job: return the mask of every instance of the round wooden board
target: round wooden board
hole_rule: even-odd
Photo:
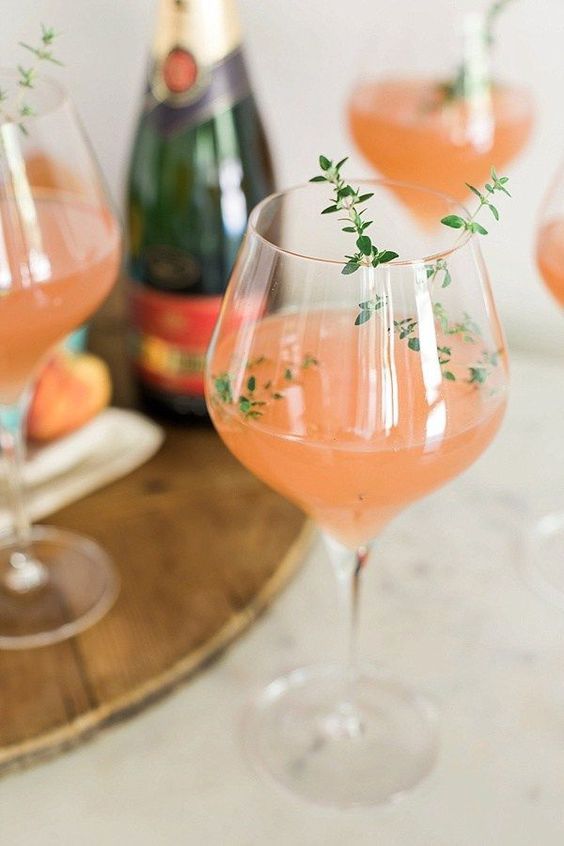
[[[94,536],[111,553],[122,577],[122,589],[114,608],[101,623],[71,641],[40,649],[0,653],[0,775],[72,747],[108,725],[132,715],[166,693],[220,653],[265,608],[295,570],[306,551],[310,533],[300,513],[249,475],[230,455],[212,431],[170,429],[163,449],[153,460],[128,477],[67,508],[48,522]]]
[[[311,533],[300,512],[251,476],[228,452],[212,429],[168,427],[164,446],[152,460],[127,477],[63,510],[47,522],[95,537],[112,555],[123,581],[116,605],[101,622],[77,638],[47,648],[0,653],[0,775],[62,752],[95,735],[102,728],[134,714],[168,692],[215,657],[244,630],[269,603],[294,572],[307,551]],[[125,347],[122,289],[118,288],[95,323],[91,346],[110,363],[114,382],[114,402],[125,407],[135,404]]]

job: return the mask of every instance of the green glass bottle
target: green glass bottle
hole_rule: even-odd
[[[204,358],[228,278],[240,244],[251,208],[275,189],[270,154],[245,67],[235,0],[161,0],[148,90],[136,134],[131,161],[128,188],[130,317],[133,334],[133,357],[142,399],[152,410],[188,419],[206,419],[203,385]]]

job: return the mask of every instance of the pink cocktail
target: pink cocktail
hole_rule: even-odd
[[[120,228],[105,192],[92,153],[65,92],[54,82],[33,76],[33,85],[22,100],[22,72],[0,72],[0,86],[3,96],[0,117],[0,438],[13,531],[0,540],[0,648],[29,648],[68,638],[96,622],[109,609],[117,593],[118,579],[106,554],[94,541],[58,529],[29,525],[21,479],[24,456],[24,427],[28,401],[35,376],[50,350],[90,317],[107,295],[117,277],[121,250]]]

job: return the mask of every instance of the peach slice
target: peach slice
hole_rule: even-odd
[[[48,362],[41,373],[37,382],[28,417],[27,426],[29,438],[38,441],[50,441],[78,429],[108,405],[111,395],[111,381],[108,367],[101,359],[89,354],[74,355],[58,350]]]

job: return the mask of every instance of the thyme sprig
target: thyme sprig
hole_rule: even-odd
[[[231,379],[228,373],[222,373],[222,374],[214,378],[214,383],[215,393],[220,402],[224,404],[231,404],[233,401],[233,396],[231,386]]]
[[[464,343],[478,345],[481,341],[481,331],[479,327],[467,313],[463,313],[463,320],[450,324],[446,310],[442,304],[436,302],[433,309],[436,321],[439,325],[444,336],[459,337]],[[484,349],[474,365],[466,367],[467,376],[463,381],[471,385],[483,385],[499,363],[500,351],[491,352]],[[438,360],[443,378],[448,381],[459,381],[453,369],[453,348],[445,342],[437,347]],[[417,338],[417,346],[409,345],[411,350],[419,350],[419,343]]]
[[[488,230],[475,220],[477,216],[484,207],[488,208],[497,222],[500,218],[498,208],[492,203],[491,199],[497,192],[501,192],[510,197],[512,196],[505,186],[509,182],[509,177],[498,177],[494,168],[492,166],[491,173],[491,181],[485,185],[485,193],[481,192],[478,188],[467,183],[465,183],[470,190],[479,198],[479,204],[473,213],[469,218],[464,218],[459,215],[449,215],[441,219],[441,223],[451,228],[463,230],[484,235],[488,235]]]
[[[35,60],[31,65],[25,66],[21,64],[17,64],[18,78],[18,86],[20,94],[15,103],[15,114],[8,112],[2,104],[7,104],[9,100],[8,92],[4,89],[0,89],[0,119],[5,122],[16,123],[23,134],[27,136],[28,132],[24,120],[36,113],[34,108],[24,98],[27,91],[34,89],[38,71],[38,65],[42,62],[48,62],[60,66],[64,64],[54,56],[52,46],[57,34],[54,29],[41,24],[41,33],[39,45],[35,47],[24,42],[19,42],[20,46],[34,56]]]
[[[387,263],[398,257],[398,253],[385,249],[380,251],[365,232],[374,222],[362,219],[367,209],[358,207],[373,197],[374,193],[367,193],[361,194],[361,188],[354,188],[345,182],[340,170],[349,158],[345,158],[336,163],[321,154],[319,158],[319,163],[322,173],[312,178],[310,182],[327,182],[334,186],[334,195],[329,206],[323,209],[322,214],[328,214],[344,212],[346,216],[338,219],[347,224],[341,231],[357,235],[356,243],[357,252],[346,256],[347,261],[344,266],[342,271],[344,275],[352,274],[362,267],[376,267],[381,264]]]
[[[452,283],[452,278],[446,260],[442,259],[438,259],[433,265],[428,265],[426,268],[427,277],[430,282],[436,279],[439,273],[443,273],[441,287],[444,288],[448,287]]]
[[[494,0],[486,13],[485,22],[485,37],[486,43],[489,48],[493,47],[495,43],[495,27],[500,16],[505,10],[507,6],[511,4],[515,0]]]
[[[57,65],[63,66],[62,62],[55,58],[51,49],[46,49],[51,47],[57,35],[54,29],[41,24],[41,43],[38,47],[34,47],[24,42],[19,42],[20,46],[32,53],[35,57],[41,61],[48,61]]]
[[[346,260],[342,273],[348,275],[355,272],[361,267],[376,267],[399,257],[397,252],[390,250],[379,250],[365,232],[374,222],[363,218],[366,210],[357,207],[373,197],[373,193],[361,194],[359,188],[355,189],[344,181],[341,169],[349,158],[344,158],[336,162],[322,155],[318,158],[322,173],[309,180],[315,183],[326,182],[334,186],[334,195],[331,199],[331,204],[322,210],[322,215],[345,211],[347,216],[338,220],[347,224],[341,231],[356,235],[357,253],[345,256]],[[500,218],[498,207],[491,201],[494,195],[500,192],[512,197],[506,186],[509,181],[508,177],[497,175],[496,170],[492,167],[490,175],[492,180],[486,184],[484,192],[466,182],[467,187],[478,197],[480,203],[469,218],[454,214],[443,217],[441,223],[446,226],[487,236],[488,230],[475,219],[484,207],[488,208],[497,222]],[[434,279],[442,272],[442,288],[448,287],[451,283],[452,279],[446,260],[440,259],[432,265],[427,266],[426,271],[429,279]],[[367,321],[377,309],[374,302],[360,304],[361,312],[356,321],[358,326]]]
[[[463,312],[463,319],[454,323],[450,323],[446,309],[441,303],[437,302],[433,304],[433,313],[444,335],[454,336],[459,335],[465,343],[477,343],[477,339],[481,338],[481,331],[479,327],[467,312]]]
[[[495,367],[499,364],[500,351],[491,352],[484,350],[481,357],[476,365],[469,368],[469,374],[468,383],[481,385],[485,383]]]
[[[247,379],[246,386],[246,394],[239,396],[238,404],[240,413],[247,419],[256,419],[262,416],[262,408],[266,405],[266,401],[256,399],[255,393],[257,385],[256,376],[252,375]]]
[[[341,170],[347,159],[335,162],[321,155],[319,161],[322,173],[312,178],[310,182],[327,182],[335,187],[331,205],[322,210],[322,215],[343,211],[347,214],[341,221],[347,223],[342,231],[356,235],[357,253],[347,256],[342,272],[347,275],[356,272],[360,267],[373,268],[397,258],[399,254],[390,250],[379,250],[364,232],[373,223],[362,218],[366,210],[357,208],[372,197],[372,193],[362,194],[344,181]],[[269,400],[282,400],[286,395],[280,390],[276,390],[271,379],[259,380],[256,370],[268,361],[264,354],[247,361],[245,368],[247,372],[244,391],[235,399],[232,376],[226,371],[213,378],[213,401],[225,405],[235,405],[245,420],[256,420],[262,417]],[[437,355],[443,378],[448,381],[458,381],[452,364],[453,348],[448,344],[447,336],[455,336],[469,344],[480,344],[481,330],[466,312],[460,321],[452,323],[444,306],[437,301],[433,305],[434,317],[444,339],[437,347]],[[468,188],[479,198],[479,205],[468,219],[458,215],[449,215],[441,220],[442,225],[484,235],[488,232],[476,219],[482,208],[487,207],[495,219],[499,221],[499,212],[491,199],[497,192],[511,196],[507,188],[508,178],[499,176],[492,167],[491,182],[487,183],[483,192],[468,183]],[[499,353],[483,350],[473,365],[466,368],[468,375],[464,381],[471,385],[482,386],[498,362]],[[409,316],[394,321],[389,329],[414,352],[419,353],[421,348],[416,318]],[[281,378],[286,385],[294,384],[301,371],[322,366],[317,358],[307,352],[301,362],[284,362]],[[386,297],[377,294],[371,299],[359,303],[360,311],[355,320],[355,326],[362,326],[386,305]],[[442,288],[448,288],[453,282],[446,259],[439,259],[425,267],[428,283],[440,278]]]
[[[362,267],[374,267],[398,257],[398,253],[388,250],[380,252],[364,232],[373,222],[364,220],[365,209],[358,209],[359,205],[371,198],[374,194],[360,194],[360,189],[354,189],[344,181],[341,170],[347,159],[335,163],[323,155],[318,159],[322,173],[309,181],[316,182],[327,182],[333,185],[335,190],[330,206],[322,210],[323,215],[345,210],[347,214],[343,231],[357,235],[356,243],[359,253],[346,257],[343,273],[350,274]],[[488,208],[496,221],[500,219],[499,211],[492,199],[498,193],[512,196],[507,188],[508,177],[498,175],[492,167],[490,180],[482,191],[466,182],[468,189],[477,196],[479,202],[473,213],[467,218],[453,214],[442,218],[441,223],[448,227],[487,236],[488,230],[475,219],[483,208]],[[477,344],[480,337],[480,329],[468,314],[464,312],[462,320],[450,323],[445,307],[436,301],[433,306],[434,316],[443,336],[457,336],[467,343]],[[394,321],[392,330],[414,352],[420,352],[420,341],[418,333],[418,319],[410,316]],[[427,280],[431,284],[437,279],[441,279],[441,288],[448,288],[452,283],[452,276],[446,259],[439,259],[433,263],[425,266]],[[367,322],[386,305],[386,297],[377,294],[371,299],[359,303],[359,311],[354,324],[360,326]],[[484,352],[485,357],[469,369],[469,384],[483,384],[495,364],[493,357],[486,359],[489,354]],[[437,345],[437,355],[443,378],[449,381],[456,381],[457,377],[451,367],[452,348],[447,344]],[[290,382],[294,374],[287,368],[283,377]]]
[[[371,319],[374,313],[381,309],[385,303],[385,298],[379,295],[375,295],[375,299],[359,303],[359,307],[361,310],[355,321],[355,325],[359,326]]]
[[[462,62],[457,68],[452,80],[439,84],[438,89],[442,97],[442,102],[448,104],[465,98],[477,93],[475,82],[473,85],[473,76],[466,62]],[[495,30],[499,17],[514,0],[493,0],[485,15],[484,21],[483,38],[486,49],[491,53],[496,42]],[[490,85],[490,80],[486,78],[485,83]],[[484,80],[480,80],[483,86]]]
[[[237,407],[245,419],[259,419],[262,415],[262,408],[266,405],[266,401],[256,399],[255,393],[257,386],[257,381],[255,376],[251,376],[247,379],[245,393],[240,395],[237,400]],[[232,384],[232,378],[229,373],[225,372],[213,378],[215,392],[214,399],[218,402],[224,405],[233,405],[234,399]]]
[[[418,323],[415,318],[408,317],[400,320],[394,320],[394,330],[399,335],[399,339],[402,340],[407,339],[408,348],[416,352],[420,352],[420,341],[415,333],[417,328]]]
[[[435,302],[433,306],[433,314],[443,337],[457,337],[465,343],[477,345],[481,340],[481,329],[468,313],[464,312],[461,320],[450,322],[446,308],[441,303]],[[471,384],[483,384],[491,373],[493,368],[498,365],[499,354],[484,351],[475,365],[467,368],[469,376],[465,381]],[[420,340],[417,332],[418,322],[416,318],[408,317],[393,321],[393,333],[398,336],[399,340],[406,340],[408,348],[414,352],[420,352]],[[443,378],[449,381],[457,381],[457,377],[453,371],[451,361],[453,353],[451,345],[444,343],[437,345],[437,355]],[[356,319],[355,324],[360,325],[368,320],[385,305],[387,299],[376,294],[375,299],[358,304],[361,311]]]
[[[269,404],[270,400],[278,401],[284,399],[285,394],[278,390],[273,389],[273,382],[271,378],[264,382],[260,380],[256,370],[262,365],[269,361],[266,356],[261,355],[247,362],[245,369],[247,373],[244,390],[235,401],[235,393],[233,387],[233,376],[228,372],[223,372],[217,376],[212,377],[214,392],[212,398],[215,403],[223,405],[236,406],[240,414],[247,420],[257,420],[263,416],[265,407]],[[307,352],[300,363],[284,367],[283,378],[286,383],[294,383],[300,370],[304,371],[319,367],[319,359]]]

